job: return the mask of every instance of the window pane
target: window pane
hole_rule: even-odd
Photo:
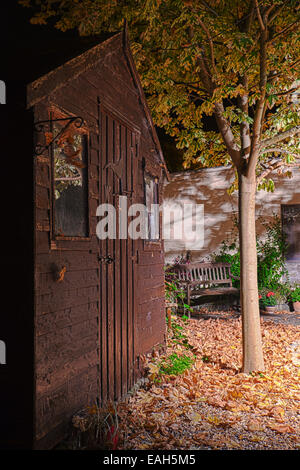
[[[153,206],[158,204],[158,183],[155,178],[148,176],[150,175],[145,175],[145,190],[146,204],[148,219],[148,240],[155,240],[159,239],[159,215],[158,206]]]
[[[54,217],[55,235],[66,236],[88,236],[88,217],[87,184],[87,147],[86,136],[80,133],[70,131],[64,134],[54,146]],[[60,126],[56,125],[54,131],[54,136],[61,130]]]

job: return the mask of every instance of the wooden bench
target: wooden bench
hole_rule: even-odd
[[[238,280],[239,278],[232,275],[229,263],[191,263],[189,264],[182,264],[172,267],[172,272],[176,273],[176,277],[182,286],[185,292],[187,297],[186,301],[189,306],[193,297],[233,294],[238,295],[240,290],[232,286],[232,279]]]

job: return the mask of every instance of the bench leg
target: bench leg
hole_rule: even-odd
[[[190,307],[190,301],[191,299],[190,300],[191,295],[189,294],[191,294],[190,290],[190,286],[187,286],[187,303]]]

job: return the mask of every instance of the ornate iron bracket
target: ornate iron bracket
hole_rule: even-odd
[[[41,155],[48,150],[50,146],[60,138],[60,137],[72,123],[78,128],[82,127],[84,121],[82,117],[78,116],[63,118],[40,121],[34,123],[34,128],[37,133],[48,131],[48,132],[52,132],[52,122],[67,121],[66,125],[54,136],[52,138],[46,145],[44,145],[37,143],[34,149],[36,157],[37,156]]]

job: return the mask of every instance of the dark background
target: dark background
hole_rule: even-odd
[[[81,37],[75,29],[63,32],[54,27],[56,19],[51,19],[47,25],[31,25],[30,20],[33,14],[33,10],[20,6],[16,0],[9,0],[0,3],[1,39],[1,60],[0,79],[5,80],[7,88],[7,104],[16,103],[25,107],[25,85],[100,42],[104,39],[104,35]],[[170,172],[182,170],[183,152],[177,149],[173,139],[167,135],[162,129],[156,128],[168,168]]]

